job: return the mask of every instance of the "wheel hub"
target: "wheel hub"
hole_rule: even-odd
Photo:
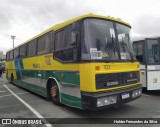
[[[56,87],[52,87],[51,90],[51,94],[52,96],[56,96],[57,92]]]

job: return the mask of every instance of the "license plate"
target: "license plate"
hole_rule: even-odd
[[[129,98],[130,97],[129,93],[123,93],[122,95],[121,93],[122,99],[124,99]]]

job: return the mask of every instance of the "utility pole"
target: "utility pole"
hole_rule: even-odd
[[[14,40],[16,36],[12,35],[11,34],[11,38],[13,41],[13,49],[14,47]]]

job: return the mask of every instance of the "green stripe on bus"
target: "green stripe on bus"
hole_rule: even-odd
[[[67,94],[61,93],[61,103],[68,105],[73,107],[82,108],[82,102],[80,98],[73,96]]]
[[[59,72],[55,72],[54,76],[57,80],[58,79],[59,82],[64,82],[69,84],[70,83],[71,84],[78,85],[79,87],[80,83],[80,78],[78,73],[76,72],[64,72],[66,71],[62,72],[61,71]]]
[[[46,97],[46,88],[45,88],[35,85],[28,83],[27,83],[23,81],[18,80],[14,80],[14,83],[17,85],[27,89],[36,93],[42,96]]]
[[[23,70],[21,71],[23,76],[35,78],[40,78],[42,77],[37,74],[41,74],[41,71],[33,70],[32,70]]]
[[[21,70],[22,77],[25,76],[25,77],[29,77],[41,79],[46,79],[46,81],[49,77],[53,77],[59,82],[64,82],[68,84],[71,84],[78,85],[79,87],[80,83],[80,78],[78,73],[76,72],[68,72],[70,71],[66,72],[65,71],[63,72],[61,71],[57,72],[57,71],[53,73],[53,71],[47,71],[31,70]],[[20,76],[19,75],[17,79],[20,80],[21,80]],[[62,78],[61,75],[64,75]]]
[[[18,80],[14,80],[14,83],[17,85],[27,89],[36,93],[42,96],[46,97],[46,89],[42,87],[28,83]],[[80,98],[73,96],[67,94],[61,93],[61,103],[71,106],[79,108],[82,108],[82,105],[81,98]]]

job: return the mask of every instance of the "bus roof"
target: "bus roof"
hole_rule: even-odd
[[[35,39],[41,36],[42,35],[47,33],[53,30],[55,31],[60,29],[79,20],[81,19],[88,18],[99,18],[106,19],[118,22],[128,26],[131,27],[131,25],[121,20],[121,19],[108,16],[97,15],[95,14],[90,13],[88,14],[87,14],[77,17],[61,23],[59,24],[57,24],[49,28],[37,35],[24,42],[19,45],[15,47],[16,48],[26,43],[30,42],[30,41]],[[6,52],[13,50],[12,49],[15,49],[13,48],[11,49]]]

